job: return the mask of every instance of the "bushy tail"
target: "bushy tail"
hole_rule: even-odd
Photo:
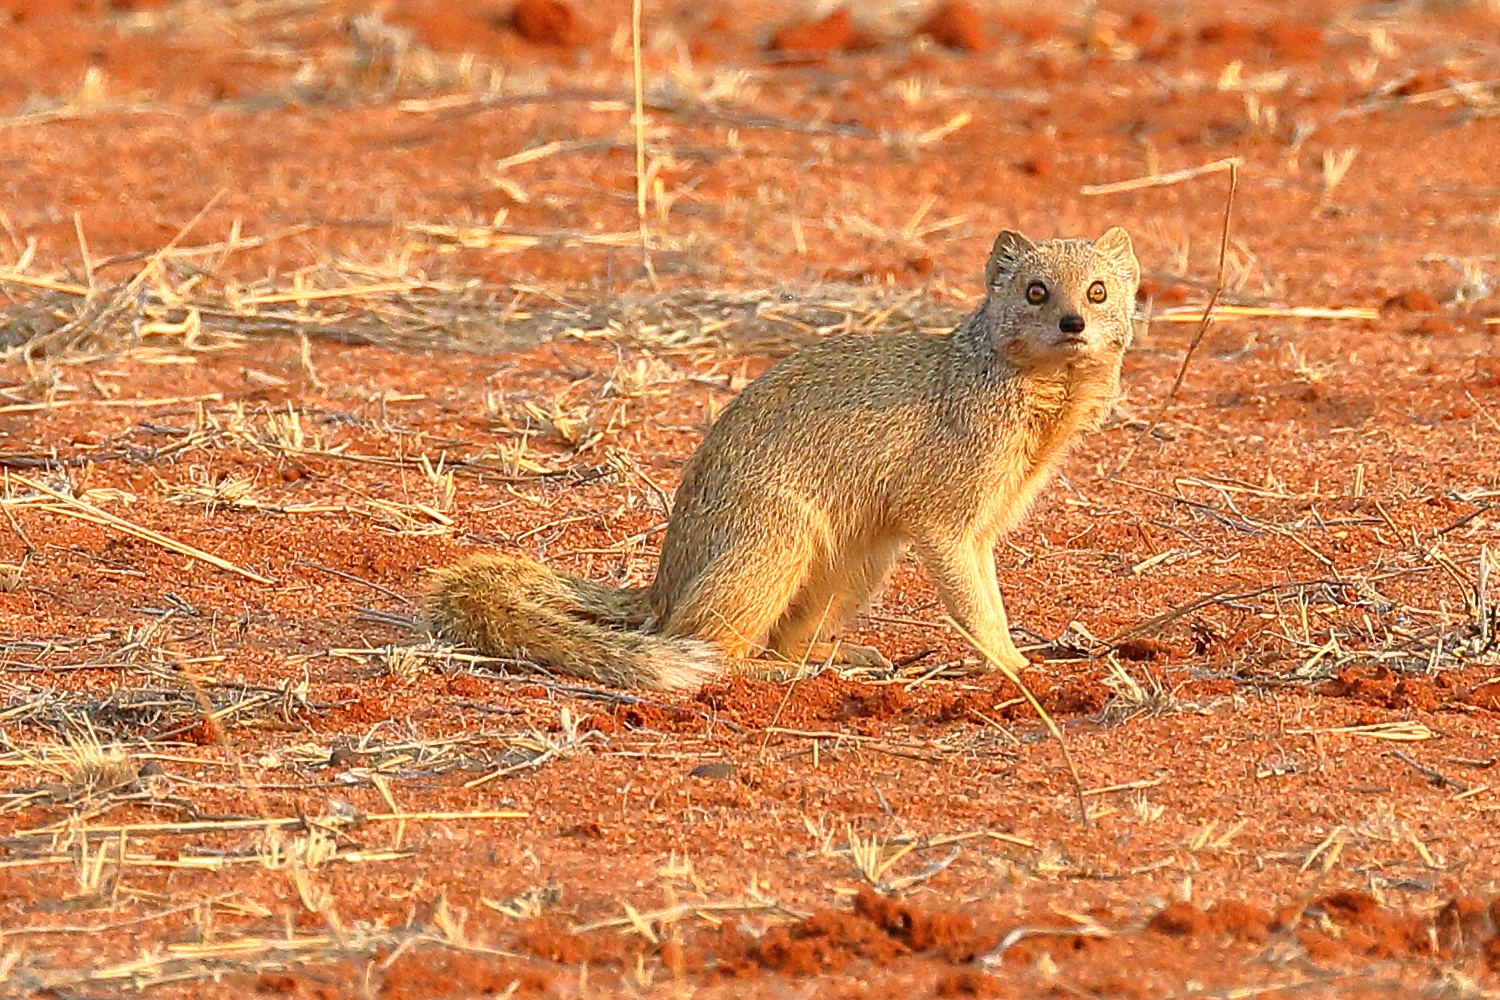
[[[566,675],[618,687],[693,691],[722,670],[719,656],[712,646],[698,641],[649,635],[638,631],[651,616],[645,589],[616,589],[553,571],[532,560],[481,554],[440,570],[425,603],[433,633],[441,639],[473,646],[484,655],[527,660]]]

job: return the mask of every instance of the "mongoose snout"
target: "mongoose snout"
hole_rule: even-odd
[[[1059,329],[1066,334],[1074,335],[1083,333],[1086,327],[1085,319],[1078,314],[1066,313],[1059,320]]]

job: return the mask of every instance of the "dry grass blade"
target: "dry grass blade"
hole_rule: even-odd
[[[9,283],[59,292],[81,297],[85,297],[91,294],[91,289],[85,286],[25,274],[10,270],[0,271],[0,284]]]
[[[11,404],[0,407],[0,414],[19,412],[50,411],[56,409],[87,407],[118,408],[144,408],[205,402],[217,402],[223,399],[222,393],[201,394],[203,395],[136,399],[70,400],[56,400],[45,402]]]
[[[1080,194],[1086,196],[1097,196],[1171,185],[1209,174],[1220,172],[1227,169],[1233,173],[1244,161],[1238,157],[1230,157],[1196,167],[1101,185],[1087,185],[1080,188]]]
[[[169,242],[153,253],[131,279],[111,295],[107,302],[97,309],[86,308],[96,300],[91,291],[85,302],[85,310],[51,335],[50,339],[72,344],[81,343],[90,337],[92,331],[109,326],[133,301],[136,295],[162,262],[205,217],[225,194],[225,190],[221,189],[213,195],[185,225],[179,229]],[[35,343],[27,343],[24,355],[30,359]]]
[[[1103,725],[1119,725],[1141,716],[1155,716],[1188,710],[1194,708],[1177,698],[1175,692],[1148,674],[1144,683],[1137,679],[1113,656],[1107,656],[1106,662],[1109,673],[1104,682],[1113,693],[1098,717]]]
[[[649,227],[647,215],[646,174],[644,83],[642,52],[642,0],[632,0],[631,36],[632,40],[632,79],[634,108],[633,112],[636,202],[642,263],[653,286],[656,287],[656,277],[650,256]]]
[[[1425,725],[1419,722],[1408,720],[1401,720],[1374,724],[1314,729],[1286,730],[1291,734],[1302,735],[1325,734],[1342,734],[1360,736],[1368,738],[1402,742],[1415,742],[1435,739],[1437,734]]]
[[[1077,927],[1069,928],[1023,926],[1012,929],[991,951],[977,957],[975,961],[981,968],[992,968],[1001,964],[1004,960],[1005,952],[1019,942],[1032,937],[1070,937],[1103,939],[1113,936],[1113,932],[1089,919],[1084,918]]]
[[[527,736],[511,739],[511,750],[504,756],[502,766],[484,775],[464,783],[466,789],[479,787],[501,777],[527,770],[538,768],[552,759],[573,754],[582,748],[604,738],[597,730],[581,730],[581,721],[565,706],[560,712],[558,733],[554,735],[533,728]]]
[[[1166,778],[1154,778],[1114,784],[1086,790],[1083,793],[1085,797],[1094,797],[1122,791],[1137,791],[1157,787],[1165,782]]]
[[[1287,318],[1370,321],[1380,319],[1379,309],[1364,307],[1260,307],[1254,306],[1220,305],[1213,309],[1211,319],[1215,321],[1238,318]],[[1179,323],[1202,322],[1204,313],[1200,307],[1181,307],[1152,313],[1152,321]]]
[[[400,281],[372,285],[325,289],[306,289],[248,296],[237,300],[239,305],[273,304],[392,294],[397,293],[407,293],[424,287],[418,282]]]
[[[1214,290],[1200,320],[1198,328],[1189,344],[1172,385],[1149,424],[1142,430],[1109,477],[1117,477],[1128,464],[1142,443],[1155,431],[1179,392],[1193,356],[1212,322],[1215,310],[1225,286],[1231,217],[1237,187],[1239,159],[1221,161],[1229,169],[1229,184],[1225,203],[1216,281]]]
[[[598,233],[563,231],[538,233],[508,231],[497,226],[457,226],[440,224],[408,223],[404,229],[438,244],[450,244],[469,249],[484,249],[502,253],[510,253],[542,247],[560,250],[584,246],[603,247],[629,247],[638,244],[638,232]]]
[[[572,928],[572,933],[581,934],[603,929],[620,928],[635,928],[642,924],[653,927],[678,923],[686,918],[725,913],[743,913],[768,911],[787,912],[780,905],[769,900],[752,900],[741,901],[686,903],[654,911],[642,912],[631,909],[627,916],[602,920],[579,925]],[[491,908],[506,912],[498,906],[491,904]]]
[[[359,813],[351,811],[346,815],[311,818],[302,816],[290,817],[271,817],[174,823],[143,823],[87,826],[87,833],[99,835],[182,835],[239,830],[280,829],[308,826],[341,827],[373,822],[457,821],[527,819],[531,813],[516,810]],[[69,828],[72,820],[45,827],[16,831],[13,836],[44,836],[62,832]]]
[[[64,505],[58,512],[96,523],[106,524],[133,536],[152,542],[165,548],[263,584],[274,585],[275,581],[190,545],[175,540],[110,513],[17,473],[11,473],[11,478],[22,484],[52,497]]]
[[[1058,743],[1071,776],[1079,804],[1081,823],[1087,827],[1090,822],[1081,779],[1066,741],[1056,722],[1017,673],[1002,663],[992,652],[983,646],[961,625],[951,617],[946,620],[990,663],[1006,677],[1017,688],[1043,721],[1049,732]]]
[[[914,841],[905,842],[887,856],[886,850],[889,843],[873,836],[866,840],[860,837],[851,826],[847,830],[848,845],[847,850],[860,875],[873,886],[880,886],[885,875],[896,863],[920,845]]]
[[[28,766],[57,778],[62,786],[50,795],[53,800],[77,803],[124,788],[137,781],[138,773],[134,763],[126,752],[118,746],[102,744],[85,717],[84,726],[75,725],[65,734],[63,746],[44,747],[34,753],[17,747],[17,764]]]

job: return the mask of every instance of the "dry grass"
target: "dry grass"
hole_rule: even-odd
[[[565,487],[614,474],[631,509],[654,515],[606,556],[636,581],[670,497],[656,466],[622,449],[620,431],[684,383],[735,392],[744,379],[716,362],[748,353],[780,355],[830,335],[949,329],[958,312],[925,294],[838,285],[608,296],[589,289],[435,281],[409,260],[458,252],[634,250],[687,257],[703,248],[676,232],[691,197],[668,183],[673,115],[728,128],[789,130],[827,161],[825,142],[863,142],[873,155],[929,156],[969,126],[968,91],[914,78],[889,86],[891,100],[922,111],[926,127],[889,128],[773,118],[754,109],[758,89],[781,85],[766,68],[720,74],[682,59],[665,82],[638,81],[635,125],[637,232],[521,229],[502,213],[480,225],[417,219],[401,227],[402,251],[375,265],[334,258],[276,278],[239,284],[227,277],[227,257],[300,231],[187,246],[188,229],[123,281],[105,283],[87,262],[81,272],[51,269],[22,252],[0,274],[9,292],[2,346],[26,376],[7,388],[0,412],[26,416],[56,409],[199,407],[131,458],[160,473],[159,496],[222,532],[244,513],[288,531],[294,519],[325,516],[404,535],[461,536],[471,525],[476,477],[548,509]],[[530,667],[356,630],[414,624],[403,614],[331,611],[345,648],[274,652],[280,687],[237,683],[232,663],[202,638],[203,619],[169,591],[143,622],[84,638],[23,637],[0,644],[0,722],[7,726],[0,771],[18,778],[0,797],[0,813],[43,812],[19,841],[7,834],[2,865],[56,870],[58,912],[13,919],[0,946],[0,984],[83,995],[258,974],[354,962],[376,975],[418,947],[500,959],[477,917],[579,919],[553,883],[464,906],[412,884],[407,919],[372,923],[334,889],[352,871],[417,859],[472,830],[526,862],[528,841],[507,801],[538,768],[594,767],[615,756],[683,762],[738,745],[685,732],[624,731],[609,738],[585,726],[576,707],[662,705],[549,679],[485,674]],[[1329,572],[1316,580],[1254,579],[1163,610],[1114,637],[1170,639],[1173,678],[1117,657],[1079,625],[1069,658],[1093,655],[1111,693],[1102,721],[1127,726],[1195,707],[1177,697],[1181,674],[1232,678],[1240,688],[1319,684],[1354,666],[1384,666],[1405,677],[1500,663],[1494,548],[1462,529],[1414,534],[1403,509],[1429,498],[1368,490],[1362,478],[1346,489],[1183,480],[1114,510],[1085,496],[1112,488],[1083,476],[1055,494],[1100,521],[1140,515],[1194,540],[1119,559],[1146,586],[1215,556],[1224,537],[1306,555]],[[613,372],[546,395],[496,389],[487,403],[486,444],[461,457],[436,445],[411,449],[382,415],[356,436],[306,406],[224,405],[222,395],[93,400],[76,376],[90,359],[190,362],[208,351],[270,337],[297,338],[299,368],[245,374],[260,389],[328,391],[308,345],[316,340],[427,350],[494,350],[559,337],[617,345],[622,360]],[[863,767],[837,792],[856,804],[805,823],[816,845],[791,871],[798,883],[865,884],[886,893],[936,890],[970,864],[1004,880],[1046,879],[1052,908],[1070,905],[1071,886],[1208,869],[1215,853],[1317,875],[1337,870],[1369,835],[1356,820],[1284,844],[1286,858],[1240,856],[1245,823],[1190,818],[1168,779],[1096,773],[1085,759],[1092,788],[1076,790],[1101,827],[1112,795],[1134,796],[1136,820],[1181,829],[1144,868],[1113,871],[1089,857],[1091,832],[1069,831],[1066,846],[990,830],[927,839],[908,832]],[[766,728],[777,749],[733,785],[694,784],[684,812],[700,833],[745,795],[771,795],[783,768],[833,769],[834,758],[889,758],[909,774],[988,775],[1005,787],[1030,758],[1037,726],[977,715],[935,733],[882,720],[876,737],[830,716],[824,729]],[[538,83],[481,61],[435,54],[377,14],[360,13],[297,71],[297,92],[325,101],[385,101],[411,117],[500,108]],[[673,852],[660,877],[668,899],[643,901],[650,876],[575,932],[619,932],[657,947],[680,942],[686,925],[804,917],[776,901],[757,863],[745,888],[707,883]],[[359,735],[334,737],[363,706],[341,694],[320,702],[307,681],[336,658],[354,662],[355,680],[404,697],[436,698],[449,681],[528,685],[524,709],[469,704],[457,735],[430,739],[424,718],[393,713]],[[52,581],[46,538],[27,518],[113,508],[124,497],[54,474],[56,455],[14,454],[51,493],[13,481],[0,504],[29,555],[0,566],[0,592]],[[1213,321],[1377,320],[1374,309],[1287,303],[1252,251],[1221,243],[1220,304],[1208,311]],[[855,205],[826,224],[855,243],[907,250],[935,244],[967,221],[920,196],[905,208]],[[1289,163],[1312,131],[1288,120],[1290,71],[1251,73],[1238,64],[1191,86],[1243,95],[1245,121],[1260,142],[1286,138]],[[1357,726],[1277,725],[1276,738],[1432,749],[1455,727],[1402,719]],[[185,1],[172,9],[190,28],[250,38],[254,58],[286,59],[260,5]],[[1385,503],[1381,562],[1353,565],[1328,541],[1333,498]],[[520,204],[537,193],[522,166],[593,149],[627,149],[619,136],[540,144],[494,163],[485,177]],[[132,110],[97,70],[66,98],[38,104],[0,127]],[[1421,102],[1493,115],[1494,87],[1470,85],[1407,101],[1373,63],[1349,71],[1374,86],[1366,112]],[[123,959],[49,967],[35,941],[68,934],[155,942]],[[316,457],[320,475],[291,500],[273,476],[215,471],[219,448],[238,465]],[[1312,179],[1325,201],[1365,181],[1363,153],[1342,144],[1326,150]],[[1027,937],[1109,936],[1092,918],[1067,914],[1069,927],[1016,925],[979,964],[1001,974],[1008,949]],[[1421,835],[1425,817],[1393,822],[1389,841],[1435,872],[1458,847]],[[973,692],[968,679],[933,679],[951,664],[924,663],[896,679],[916,704],[933,692]],[[322,470],[361,467],[403,482],[399,500],[374,498]],[[1121,18],[1101,10],[1086,42],[1090,53],[1123,61],[1139,53],[1111,33]],[[1492,294],[1492,266],[1455,259],[1457,306]],[[617,811],[666,815],[675,805],[625,775]],[[208,872],[224,881],[151,896],[129,877],[144,871],[175,878]],[[453,811],[410,806],[437,782],[469,785]],[[564,501],[513,540],[532,545],[578,512]],[[285,32],[311,25],[323,4],[277,5]],[[1164,174],[1154,162],[1122,191],[1190,179],[1203,169]],[[404,600],[405,595],[338,569],[297,562],[320,573]],[[602,825],[615,817],[614,787],[587,787]],[[1319,362],[1295,354],[1290,378],[1321,385]],[[788,211],[791,249],[805,255],[808,240],[795,204]],[[1188,305],[1153,319],[1205,323],[1205,309]],[[1037,813],[1058,803],[1028,789],[1012,800]],[[1035,970],[1063,993],[1076,987],[1039,957]],[[625,120],[624,89],[596,94]],[[655,964],[620,972],[646,990]],[[1186,403],[1163,432],[1201,418]],[[482,720],[512,716],[504,733],[484,732]],[[1066,548],[1048,554],[1079,566],[1088,556]],[[646,834],[631,849],[669,855]],[[1496,494],[1468,493],[1463,502],[1492,505]],[[1071,35],[1028,48],[1078,45]],[[1024,851],[1023,863],[985,850]]]
[[[288,276],[244,284],[216,277],[204,265],[258,242],[234,240],[184,249],[169,246],[152,255],[131,279],[100,288],[33,272],[27,260],[0,270],[0,283],[12,291],[0,359],[27,361],[157,355],[165,359],[244,343],[248,337],[292,336],[401,347],[494,350],[555,337],[608,338],[621,344],[674,352],[782,353],[830,335],[923,329],[947,331],[960,314],[953,308],[874,288],[826,285],[801,290],[772,288],[733,292],[683,291],[631,299],[612,296],[584,302],[526,285],[508,288],[431,281],[408,271],[379,271],[345,262],[314,266]],[[520,249],[571,238],[563,234],[510,234],[496,227],[480,237],[428,226],[423,234],[496,249]],[[130,401],[70,402],[47,395],[28,405],[132,405]]]
[[[1114,655],[1105,657],[1108,673],[1103,682],[1113,692],[1099,717],[1104,725],[1120,725],[1140,717],[1147,717],[1196,710],[1197,706],[1179,699],[1175,691],[1147,672],[1143,680],[1137,679]]]
[[[380,741],[372,736],[339,750],[287,742],[257,760],[261,771],[338,764],[359,784],[377,789],[386,809],[355,809],[340,795],[323,795],[322,807],[289,815],[270,810],[258,781],[218,752],[235,746],[231,730],[266,721],[291,721],[275,713],[290,702],[313,714],[336,706],[309,704],[295,693],[201,678],[181,682],[189,663],[169,652],[159,627],[115,638],[8,644],[3,651],[10,674],[55,675],[66,667],[57,654],[77,656],[80,669],[145,673],[149,680],[129,679],[100,698],[7,680],[0,774],[21,779],[0,793],[0,814],[26,811],[31,821],[7,825],[3,868],[57,869],[59,898],[78,916],[62,922],[37,914],[6,926],[7,943],[57,939],[61,936],[155,933],[152,925],[192,917],[199,933],[136,949],[137,958],[56,967],[22,960],[28,949],[11,949],[0,972],[0,981],[22,990],[145,989],[155,984],[241,972],[255,975],[268,961],[280,969],[434,942],[465,948],[462,912],[442,907],[427,920],[392,933],[343,920],[328,880],[339,869],[406,861],[419,849],[402,843],[403,831],[432,823],[441,827],[526,821],[526,811],[501,808],[445,810],[402,809],[386,776],[473,769],[493,738],[482,734],[436,740]],[[244,918],[263,928],[273,912],[254,900],[251,886],[267,875],[282,882],[321,928],[278,935],[237,931]],[[236,888],[204,894],[201,886],[164,895],[137,888],[135,875],[145,872],[219,874]],[[511,749],[533,750],[539,738],[557,753],[588,742],[564,712],[562,741],[532,732],[515,736]],[[180,721],[218,734],[207,747],[176,742]],[[108,814],[126,808],[167,811],[169,819],[112,823]],[[370,849],[352,841],[373,826],[391,831],[390,847]],[[213,816],[228,801],[255,803],[251,816]],[[187,777],[196,768],[220,769],[227,782]],[[58,733],[52,740],[21,737],[31,728]],[[177,685],[151,681],[166,669]],[[50,821],[35,822],[39,809]]]
[[[23,791],[20,796],[28,802],[42,795],[56,805],[86,808],[92,801],[129,787],[139,779],[138,769],[128,753],[120,745],[102,743],[85,714],[70,718],[70,728],[64,731],[62,743],[22,748],[1,736],[0,767],[29,769],[53,780],[33,792]],[[11,806],[14,800],[0,810]]]

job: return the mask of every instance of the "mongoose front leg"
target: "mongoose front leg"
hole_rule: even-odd
[[[977,538],[954,539],[939,537],[920,539],[916,545],[917,553],[933,579],[950,615],[970,635],[981,652],[997,659],[999,665],[1016,671],[1024,667],[1030,662],[1019,652],[1010,636],[1007,617],[996,580],[992,545]],[[987,669],[996,669],[996,664],[987,664]]]

